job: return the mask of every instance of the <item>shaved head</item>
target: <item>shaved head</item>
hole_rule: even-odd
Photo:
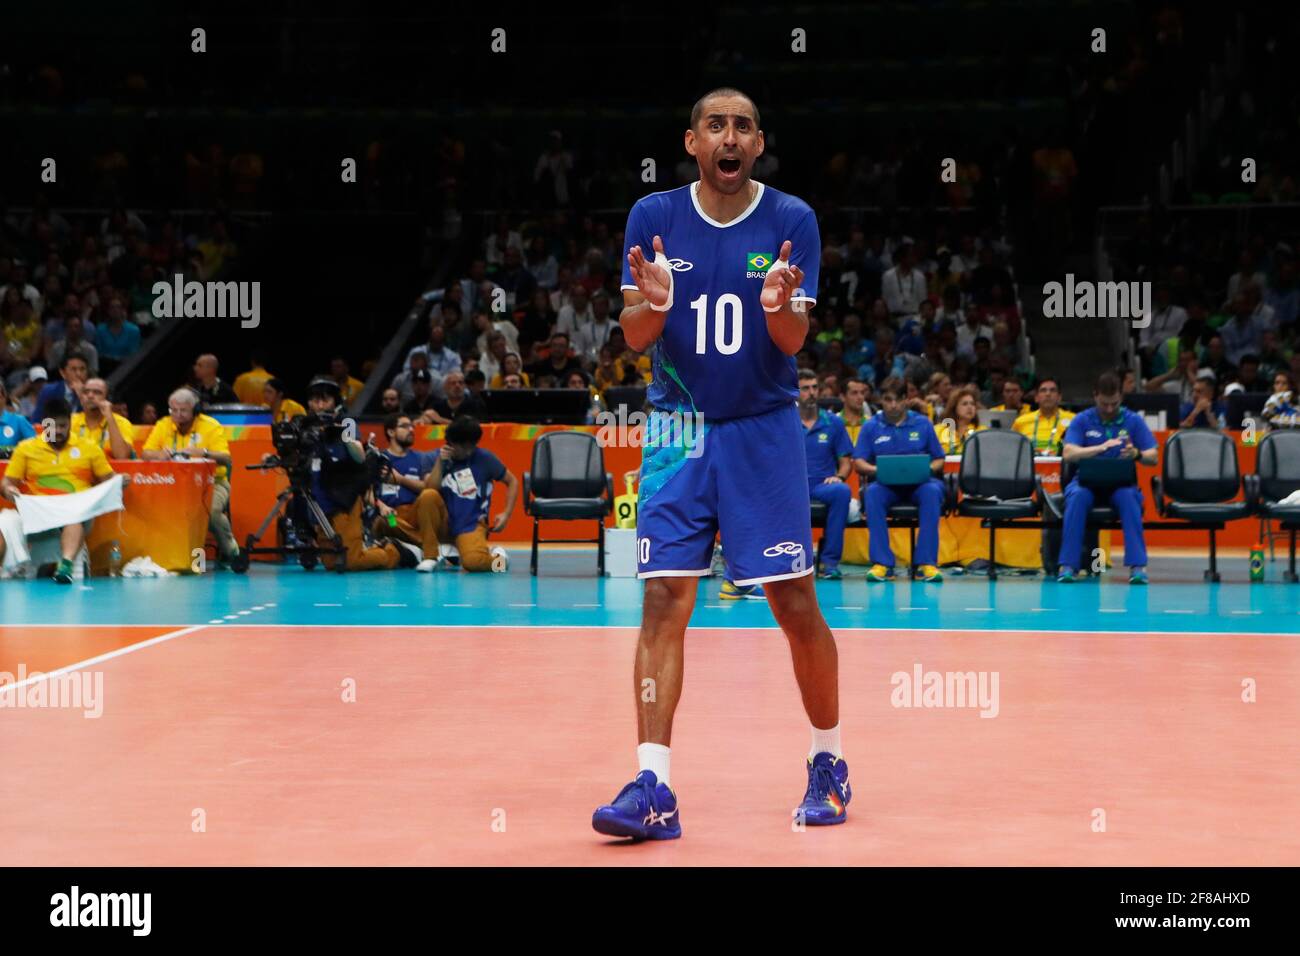
[[[743,92],[734,88],[722,87],[710,91],[698,99],[692,109],[690,117],[690,126],[693,130],[705,115],[705,107],[708,100],[721,97],[739,97],[748,101],[752,110],[752,119],[756,128],[761,128],[759,113],[757,106],[751,98]]]

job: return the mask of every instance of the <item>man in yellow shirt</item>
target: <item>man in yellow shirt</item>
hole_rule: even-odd
[[[341,394],[340,406],[346,407],[361,393],[365,384],[360,380],[350,376],[350,370],[347,362],[344,358],[335,356],[331,361],[330,370],[330,377],[338,384]]]
[[[253,352],[250,357],[252,369],[240,374],[233,383],[233,388],[241,403],[249,405],[259,405],[264,403],[264,386],[273,376],[266,368],[266,357],[260,349]]]
[[[290,419],[300,417],[306,414],[306,409],[299,403],[287,397],[286,388],[282,380],[273,377],[267,380],[263,387],[262,403],[268,406],[271,410],[273,423],[281,423]]]
[[[43,413],[43,426],[35,437],[23,440],[15,447],[0,485],[0,495],[14,502],[20,493],[19,482],[25,482],[28,495],[55,495],[84,491],[115,474],[101,448],[89,440],[71,434],[71,407],[65,399],[56,397],[47,400]],[[72,583],[73,561],[82,547],[86,530],[82,522],[75,522],[62,528],[60,534],[60,560],[53,576],[58,584]],[[6,546],[0,536],[0,559]]]
[[[1060,408],[1061,395],[1057,381],[1049,376],[1040,380],[1035,396],[1039,410],[1020,415],[1013,424],[1014,430],[1030,438],[1036,456],[1057,456],[1061,454],[1063,438],[1067,427],[1074,417],[1073,413]]]
[[[190,388],[179,388],[168,399],[169,417],[158,420],[145,443],[142,454],[144,460],[200,459],[213,460],[217,465],[209,516],[209,527],[217,541],[220,556],[237,573],[246,573],[249,562],[247,554],[240,549],[234,537],[226,510],[230,499],[229,477],[232,461],[224,428],[215,418],[197,413],[197,396]]]
[[[1009,377],[1003,383],[1001,396],[1002,403],[992,407],[989,411],[1006,411],[1011,410],[1015,411],[1020,415],[1030,412],[1030,406],[1023,401],[1024,395],[1024,390],[1019,381],[1013,377]]]
[[[102,378],[91,378],[82,385],[81,400],[84,411],[74,413],[71,418],[70,428],[73,436],[86,439],[100,447],[108,457],[116,459],[130,459],[135,457],[133,445],[134,437],[133,427],[127,418],[112,411],[112,404],[109,400],[107,383]]]

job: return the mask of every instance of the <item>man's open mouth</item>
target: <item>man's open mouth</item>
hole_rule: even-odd
[[[718,168],[721,173],[727,176],[734,176],[739,174],[742,166],[741,160],[737,158],[723,158],[718,161]]]

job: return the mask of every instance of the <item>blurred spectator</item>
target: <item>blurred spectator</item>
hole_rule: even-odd
[[[142,425],[153,426],[158,420],[158,413],[157,406],[152,402],[146,402],[142,404],[139,418]]]
[[[68,403],[69,407],[76,412],[82,410],[80,395],[82,386],[88,376],[88,367],[85,357],[76,351],[65,354],[59,367],[60,381],[49,383],[42,387],[37,397],[31,421],[38,424],[43,420],[45,403],[51,399],[58,398]]]
[[[1059,384],[1054,378],[1046,376],[1040,379],[1034,396],[1038,407],[1036,411],[1024,413],[1013,422],[1013,429],[1029,438],[1033,446],[1035,455],[1046,456],[1061,454],[1062,443],[1067,427],[1074,417],[1074,413],[1061,409]]]
[[[1239,292],[1247,285],[1253,285],[1260,289],[1267,288],[1268,283],[1265,274],[1257,269],[1254,254],[1248,249],[1243,249],[1238,258],[1239,270],[1229,277],[1227,284],[1227,294],[1223,304],[1229,308],[1236,299]]]
[[[273,423],[278,423],[306,415],[306,410],[303,405],[287,397],[287,390],[284,382],[280,378],[272,377],[263,382],[261,402],[247,404],[265,404],[271,411]]]
[[[13,289],[19,296],[27,301],[33,309],[39,311],[42,305],[40,291],[28,281],[28,270],[25,262],[18,259],[13,259],[8,280],[3,290],[4,295],[8,295],[8,290]]]
[[[1295,260],[1287,256],[1279,261],[1274,282],[1268,289],[1265,295],[1265,303],[1272,309],[1276,326],[1289,335],[1293,334],[1297,319],[1300,315],[1300,287],[1297,283]]]
[[[544,289],[535,289],[526,308],[515,313],[515,324],[518,330],[518,342],[521,355],[529,355],[534,343],[548,341],[558,316],[556,312],[551,308],[549,296]]]
[[[429,369],[430,351],[413,350],[408,357],[409,366],[392,379],[390,386],[398,392],[400,401],[403,405],[414,399],[413,374],[419,371],[428,371],[431,377],[431,393],[435,398],[441,394],[442,376]],[[457,363],[456,370],[460,367]]]
[[[1270,428],[1293,428],[1300,427],[1300,390],[1298,392],[1295,377],[1288,371],[1284,370],[1276,373],[1273,379],[1273,391],[1266,402],[1261,416]]]
[[[138,351],[141,344],[141,332],[139,326],[127,318],[127,310],[120,297],[116,296],[110,300],[107,310],[107,320],[98,327],[95,337],[95,345],[104,374],[109,374],[123,361]],[[238,381],[235,388],[238,392]]]
[[[935,326],[946,324],[956,328],[965,323],[965,315],[960,307],[961,295],[959,290],[949,286],[943,293],[941,307],[935,312]]]
[[[39,394],[47,383],[48,379],[46,369],[41,366],[32,366],[27,372],[26,376],[14,386],[10,396],[10,401],[24,417],[30,421],[34,420],[36,407]]]
[[[868,386],[862,379],[856,376],[850,376],[844,383],[843,399],[844,404],[839,414],[847,429],[850,439],[854,442],[862,423],[875,413],[867,402]]]
[[[258,348],[250,353],[250,370],[238,375],[233,384],[233,388],[240,402],[247,405],[259,405],[264,403],[264,385],[274,377],[267,369],[268,359],[264,349]]]
[[[17,384],[15,376],[43,357],[43,340],[41,324],[30,303],[15,294],[6,300],[4,308],[0,310],[0,377],[8,376],[11,384]]]
[[[84,410],[73,414],[71,420],[71,432],[79,438],[88,440],[102,449],[110,459],[130,459],[136,457],[133,446],[134,434],[132,426],[126,417],[114,412],[107,383],[102,378],[90,378],[83,385],[81,395]]]
[[[1195,384],[1192,401],[1182,403],[1180,409],[1181,420],[1179,428],[1204,428],[1219,429],[1223,427],[1226,407],[1223,403],[1215,401],[1215,385],[1207,379],[1198,379]]]
[[[523,246],[521,237],[518,231],[511,229],[508,218],[504,214],[498,216],[495,230],[484,242],[484,259],[488,265],[501,265],[504,260],[506,251],[512,248],[518,251],[522,251]]]
[[[481,369],[474,368],[464,373],[467,388],[470,395],[481,400],[481,396],[486,387],[487,380],[485,375]]]
[[[400,413],[402,405],[402,399],[401,394],[397,388],[393,387],[389,387],[382,392],[381,399],[381,413],[388,415]]]
[[[341,356],[334,356],[330,362],[330,378],[338,384],[341,398],[340,402],[341,406],[350,405],[360,394],[364,388],[364,382],[350,375],[349,363]]]
[[[405,414],[418,419],[432,423],[447,424],[449,419],[438,421],[439,416],[425,414],[434,409],[437,399],[433,393],[432,376],[428,369],[414,369],[410,374],[412,397],[403,403],[401,411]],[[450,374],[461,377],[463,383],[463,374],[457,371]]]
[[[506,390],[518,390],[524,388],[520,373],[509,373],[505,375],[500,387]]]
[[[489,337],[494,331],[504,335],[509,349],[518,351],[518,331],[513,322],[506,318],[494,319],[492,313],[481,311],[474,315],[474,323],[477,334],[474,346],[477,352],[481,355],[487,354],[489,349]]]
[[[594,363],[598,357],[600,348],[607,344],[610,333],[617,323],[610,315],[610,299],[604,289],[597,289],[591,297],[592,320],[579,326],[573,336],[573,343],[575,352],[579,358]]]
[[[504,260],[495,277],[496,284],[506,291],[506,307],[512,310],[529,300],[537,284],[531,273],[524,268],[520,249],[514,246],[508,246],[505,251]]]
[[[946,455],[961,455],[968,436],[983,428],[978,420],[979,397],[976,388],[968,385],[952,391],[949,402],[949,407],[943,419],[936,425],[936,435]]]
[[[567,207],[570,202],[569,179],[574,167],[573,154],[564,147],[561,132],[554,130],[548,134],[547,145],[536,161],[533,178],[539,201],[546,206]]]
[[[944,371],[933,371],[926,381],[924,392],[925,399],[933,409],[936,420],[950,414],[949,404],[954,389],[950,378]]]
[[[216,404],[231,404],[238,403],[238,397],[232,388],[218,376],[219,363],[216,356],[206,352],[196,359],[193,368],[194,388],[204,407]]]
[[[202,266],[199,277],[204,280],[213,280],[222,278],[238,256],[238,247],[230,238],[225,220],[218,217],[212,221],[208,235],[197,244],[197,250],[202,256]]]
[[[1202,366],[1209,369],[1214,373],[1216,381],[1225,382],[1235,375],[1236,369],[1234,364],[1229,361],[1226,356],[1224,336],[1218,334],[1209,336],[1201,361]]]
[[[1175,366],[1167,371],[1146,381],[1145,388],[1147,392],[1174,394],[1180,396],[1180,402],[1191,402],[1196,381],[1201,377],[1207,377],[1213,384],[1215,377],[1211,369],[1200,369],[1194,348],[1185,344],[1180,350]]]
[[[527,369],[531,378],[537,379],[544,375],[551,375],[558,381],[564,381],[572,371],[581,370],[581,366],[576,359],[571,356],[569,350],[569,336],[558,329],[551,338],[546,356]]]
[[[956,329],[956,352],[974,361],[976,357],[975,342],[981,338],[987,339],[991,343],[994,334],[992,326],[983,322],[981,316],[977,310],[967,310],[965,317],[966,321]]]
[[[35,433],[31,423],[14,408],[10,404],[10,398],[4,381],[0,378],[0,459],[7,458],[12,450],[20,441],[34,437]]]
[[[506,377],[513,374],[519,377],[521,387],[530,387],[530,378],[523,370],[523,364],[519,353],[512,351],[507,351],[502,361],[501,367],[495,375],[491,378],[489,388],[502,388]]]
[[[51,364],[60,365],[64,355],[74,352],[79,353],[85,358],[90,374],[99,374],[99,356],[96,347],[84,337],[82,318],[74,315],[65,320],[64,336],[51,344],[46,350],[46,358]]]
[[[545,237],[536,234],[529,243],[525,263],[525,267],[533,277],[540,291],[548,293],[558,285],[559,269],[556,257],[548,251]]]
[[[1232,318],[1219,329],[1227,361],[1235,366],[1240,362],[1242,356],[1248,353],[1258,353],[1263,345],[1262,336],[1267,327],[1262,319],[1254,314],[1254,307],[1258,296],[1252,296],[1250,292],[1255,286],[1249,284],[1235,295],[1232,305]]]
[[[571,290],[570,303],[559,309],[555,331],[564,333],[572,339],[576,334],[578,329],[594,320],[594,310],[590,302],[588,291],[580,285],[575,284]]]
[[[446,328],[441,324],[433,322],[430,328],[428,344],[413,347],[408,353],[404,367],[409,370],[412,366],[412,357],[420,352],[426,356],[429,371],[437,376],[440,380],[452,371],[461,369],[462,361],[460,355],[446,346]]]
[[[505,335],[499,331],[494,331],[487,335],[487,349],[481,354],[480,365],[483,374],[490,379],[498,376],[501,371],[502,363],[509,349]]]
[[[482,417],[486,410],[480,398],[469,392],[462,371],[453,371],[445,377],[443,383],[444,397],[434,402],[431,409],[440,424],[448,424],[461,415],[468,415],[477,419]]]
[[[1015,411],[1019,416],[1030,411],[1029,405],[1023,402],[1024,392],[1022,385],[1016,378],[1012,377],[1007,379],[1002,383],[1001,392],[1001,402],[989,410],[994,411]]]
[[[890,315],[896,318],[914,315],[919,311],[920,302],[926,297],[927,291],[925,276],[913,266],[913,256],[914,248],[911,243],[904,243],[897,251],[895,257],[896,265],[883,274],[881,286],[881,293],[887,305]]]

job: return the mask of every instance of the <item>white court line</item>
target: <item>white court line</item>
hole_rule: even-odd
[[[1033,612],[1054,612],[1058,609],[1054,608],[1034,607],[1030,609]]]
[[[1197,612],[1193,609],[1165,609],[1163,613],[1170,614],[1196,614]]]
[[[966,611],[987,612],[991,612],[995,610],[994,608],[990,607],[967,607],[963,609]]]
[[[244,616],[253,613],[249,610],[245,609],[236,613],[240,616]]]
[[[706,609],[722,609],[728,606],[727,605],[715,604],[707,604],[702,606]]]
[[[511,603],[507,605],[510,607],[516,607],[525,608],[536,607],[536,603]]]
[[[1126,613],[1127,609],[1122,609],[1100,608],[1098,613],[1117,613],[1121,614]]]
[[[19,682],[0,685],[0,694],[7,692],[53,677],[79,670],[90,665],[104,662],[139,650],[154,645],[175,639],[206,628],[208,625],[200,624],[186,627],[134,644],[129,645],[88,659],[47,672],[30,676]]]
[[[400,608],[404,608],[408,606],[407,604],[403,603],[381,603],[377,606],[381,607]]]
[[[922,611],[929,610],[929,608],[924,606],[905,606],[898,608],[898,610],[905,611]]]
[[[862,610],[866,608],[863,606],[836,606],[835,609],[840,610]]]
[[[600,604],[576,603],[571,606],[576,608],[580,607],[585,608],[593,608],[600,607]]]
[[[444,608],[457,607],[473,607],[473,604],[467,603],[444,603],[443,606]]]
[[[339,603],[315,603],[314,606],[317,607],[340,607],[343,605]]]
[[[1229,613],[1236,615],[1258,615],[1263,612],[1259,610],[1234,610]]]

